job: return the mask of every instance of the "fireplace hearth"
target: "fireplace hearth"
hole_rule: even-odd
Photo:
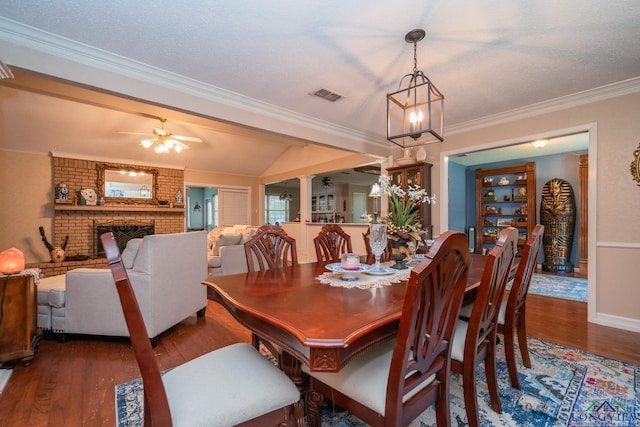
[[[129,240],[136,238],[140,238],[155,233],[155,226],[154,221],[144,223],[132,221],[117,221],[119,222],[94,223],[94,245],[96,257],[99,258],[105,256],[100,237],[103,233],[111,232],[113,233],[119,249],[122,254]]]

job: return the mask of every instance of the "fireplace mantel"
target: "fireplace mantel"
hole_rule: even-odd
[[[180,213],[184,213],[184,208],[175,208],[139,205],[135,206],[87,206],[71,205],[57,204],[54,209],[57,211],[80,211],[103,212],[157,212]]]

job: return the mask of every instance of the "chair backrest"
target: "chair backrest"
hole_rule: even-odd
[[[273,225],[264,225],[259,228],[251,239],[244,243],[247,264],[249,272],[278,268],[282,268],[288,265],[298,265],[297,252],[295,239],[288,235],[282,227]]]
[[[120,252],[113,234],[109,232],[101,235],[102,244],[115,282],[136,360],[141,373],[144,386],[144,407],[145,425],[172,426],[170,411],[165,389],[161,377],[160,369],[155,358],[141,311],[130,281],[121,259]]]
[[[517,251],[518,230],[512,227],[503,229],[495,245],[489,252],[487,261],[470,316],[464,351],[464,362],[475,360],[475,356],[478,348],[485,345],[489,338],[494,338],[497,331],[497,324],[500,307],[515,255]],[[468,344],[475,341],[475,346]]]
[[[411,271],[389,373],[385,416],[388,422],[384,425],[406,425],[436,399],[441,398],[449,399],[449,388],[451,341],[455,323],[459,313],[466,286],[468,269],[471,261],[468,246],[468,241],[464,233],[447,231],[438,238],[425,258]],[[409,399],[404,399],[435,373],[437,379]]]
[[[317,260],[319,262],[339,262],[343,253],[352,253],[351,237],[338,224],[332,223],[324,224],[319,233],[314,239],[314,244]]]
[[[366,259],[365,263],[369,264],[373,264],[375,261],[375,256],[371,249],[369,236],[370,234],[370,228],[367,228],[366,232],[363,233],[363,237],[365,245],[366,253]],[[380,262],[384,262],[391,261],[392,245],[391,240],[387,239],[387,246],[382,254],[381,253]]]
[[[506,309],[506,313],[517,313],[525,303],[531,279],[536,266],[539,251],[542,245],[544,230],[544,226],[538,223],[532,231],[521,253],[521,259],[516,272],[512,287],[510,291]]]

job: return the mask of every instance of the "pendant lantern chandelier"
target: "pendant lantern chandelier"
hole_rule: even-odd
[[[436,142],[443,142],[443,96],[423,72],[417,69],[417,42],[425,38],[425,31],[421,29],[415,29],[406,34],[405,41],[414,45],[414,66],[412,72],[402,77],[399,84],[399,89],[395,92],[387,94],[387,139],[400,147],[405,148]]]

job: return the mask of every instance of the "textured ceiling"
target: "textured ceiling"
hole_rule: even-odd
[[[63,56],[54,46],[85,53],[84,48],[111,57],[112,72],[125,74],[130,69],[145,69],[159,76],[179,76],[195,83],[219,88],[244,98],[247,104],[259,102],[299,114],[315,126],[334,125],[359,132],[385,143],[385,94],[395,90],[401,76],[412,70],[413,48],[403,40],[406,32],[414,28],[425,28],[428,36],[418,44],[418,68],[424,71],[445,96],[445,145],[447,132],[472,121],[640,76],[640,2],[632,0],[606,1],[580,0],[550,1],[546,0],[477,2],[473,0],[374,2],[364,0],[309,2],[286,0],[257,0],[217,2],[176,0],[83,2],[64,0],[45,2],[6,0],[0,3],[0,39],[18,45],[30,43],[23,31],[30,30],[50,39],[50,45],[42,48],[49,54]],[[192,159],[182,161],[190,168],[203,169],[205,156],[209,163],[222,161],[215,152],[231,155],[233,145],[243,143],[220,131],[215,135],[186,121],[170,124],[176,133],[204,138],[203,147],[193,147]],[[134,124],[132,120],[107,111],[88,112],[87,131],[109,140],[118,131],[146,131],[156,125],[151,118]],[[289,147],[281,140],[264,146],[264,152],[245,136],[242,148],[255,154],[255,160],[265,162],[277,157]],[[322,87],[344,96],[333,104],[309,94]],[[0,51],[0,57],[11,66],[16,53]],[[260,175],[261,167],[247,164],[247,170]],[[42,72],[47,66],[34,63],[31,68]],[[20,37],[7,29],[21,26]],[[34,116],[44,124],[46,112]],[[275,133],[289,134],[285,126]]]

